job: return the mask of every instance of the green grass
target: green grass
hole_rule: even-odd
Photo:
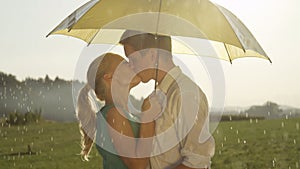
[[[214,158],[212,160],[212,168],[219,169],[247,169],[265,169],[272,168],[289,169],[300,168],[300,128],[299,130],[300,119],[290,119],[286,120],[272,120],[252,121],[226,122],[221,122],[214,133],[214,137],[216,141],[216,150]],[[39,124],[33,124],[24,126],[0,127],[0,169],[7,169],[16,168],[23,169],[32,168],[37,169],[48,168],[53,169],[57,168],[68,169],[85,169],[102,168],[102,160],[94,146],[91,153],[91,158],[89,162],[83,162],[77,154],[80,152],[80,136],[77,124],[73,123],[40,122]],[[37,152],[37,155],[32,155],[12,156],[8,154],[27,151],[27,145],[31,146],[33,152]]]
[[[263,120],[259,121],[253,120],[254,121],[226,122],[220,123],[217,129],[214,133],[214,137],[216,141],[216,150],[215,155],[212,161],[212,167],[226,169],[236,168],[261,169],[277,168],[284,169],[300,168],[300,131],[299,127],[300,119],[281,119],[279,120]]]
[[[26,168],[41,169],[45,168],[54,169],[83,169],[102,168],[102,160],[94,147],[92,150],[91,155],[92,157],[91,162],[86,162],[82,161],[79,155],[80,149],[80,136],[77,124],[75,123],[65,123],[45,122],[28,125],[24,127],[23,126],[3,127],[0,128],[0,155],[0,168],[7,169],[15,168],[18,169],[28,169]],[[22,152],[27,152],[27,145],[30,144],[32,151],[38,153],[37,155],[9,156],[7,154]]]

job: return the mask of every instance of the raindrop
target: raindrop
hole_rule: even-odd
[[[270,112],[268,112],[268,116],[270,116]]]
[[[255,122],[258,123],[258,119],[256,119]]]
[[[231,126],[230,129],[231,130],[234,128]]]
[[[216,133],[219,134],[219,130],[217,130]]]
[[[222,154],[220,149],[219,151],[219,155],[221,155]]]
[[[299,168],[299,164],[300,163],[296,162],[296,168]]]
[[[226,135],[224,138],[225,143],[227,140]]]
[[[288,119],[288,115],[285,115],[285,119],[287,120]]]
[[[222,142],[221,145],[222,149],[224,146],[224,144]]]
[[[272,161],[272,166],[275,167],[276,158],[275,157]]]
[[[243,142],[245,145],[247,143],[245,139]]]
[[[125,126],[125,121],[123,121],[123,126]]]
[[[52,136],[50,140],[53,141],[53,137]]]
[[[239,133],[239,131],[237,129],[236,132],[237,136]]]
[[[299,130],[299,123],[296,123],[296,130]]]
[[[238,137],[238,143],[240,143],[240,139]]]
[[[250,124],[252,124],[253,120],[252,122],[252,118],[250,118]]]
[[[296,140],[294,138],[294,144],[296,144]]]
[[[285,126],[284,122],[281,122],[281,127],[284,128],[284,124]]]
[[[115,123],[115,119],[113,119],[113,123]]]
[[[264,136],[266,134],[266,130],[264,130]]]
[[[15,143],[17,140],[15,137],[14,139]]]
[[[53,151],[53,148],[51,148],[51,151]]]
[[[11,152],[13,152],[13,148],[11,148]]]

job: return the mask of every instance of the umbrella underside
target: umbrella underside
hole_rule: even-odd
[[[174,37],[188,37],[209,40],[209,44],[213,46],[214,52],[211,57],[216,57],[225,60],[231,61],[238,58],[245,57],[257,57],[270,60],[264,51],[251,33],[241,21],[228,10],[207,0],[191,0],[187,1],[177,0],[169,1],[149,0],[124,0],[120,1],[102,0],[92,0],[75,11],[49,34],[60,34],[70,36],[81,39],[90,44],[118,44],[122,33],[127,29],[164,35],[168,35]],[[187,41],[181,42],[173,40],[173,53],[192,54],[199,55],[199,50],[205,46],[200,46],[201,42],[193,42],[199,44],[191,44]],[[198,49],[196,52],[189,49]]]

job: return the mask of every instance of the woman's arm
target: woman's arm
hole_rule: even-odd
[[[152,150],[152,138],[155,133],[155,123],[153,117],[151,121],[149,118],[156,116],[157,112],[161,111],[160,105],[155,101],[151,101],[153,106],[151,106],[149,99],[146,99],[143,104],[142,109],[144,116],[141,121],[146,121],[145,123],[141,123],[140,128],[139,135],[139,139],[134,138],[133,130],[128,120],[125,115],[120,113],[125,113],[123,112],[119,112],[117,108],[113,108],[108,112],[107,117],[107,121],[110,126],[110,134],[113,143],[117,151],[121,158],[128,168],[133,169],[143,169],[147,167],[149,163],[149,158],[151,154]]]

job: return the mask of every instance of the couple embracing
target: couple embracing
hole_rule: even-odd
[[[82,136],[82,155],[86,160],[94,142],[97,149],[103,158],[103,169],[190,169],[195,168],[199,169],[210,168],[210,160],[214,153],[214,140],[208,130],[208,103],[205,95],[199,87],[181,71],[181,69],[173,63],[171,38],[167,36],[156,35],[128,30],[124,32],[120,42],[124,48],[125,54],[129,61],[124,60],[121,56],[111,53],[104,54],[95,59],[90,65],[87,74],[87,83],[81,90],[78,99],[77,110],[77,114],[80,124],[80,129]],[[133,111],[128,105],[128,97],[130,90],[141,82],[146,83],[151,80],[156,80],[157,89],[147,98],[144,101],[140,112]],[[98,99],[106,102],[99,112],[94,112],[89,94],[90,91],[94,92]]]

